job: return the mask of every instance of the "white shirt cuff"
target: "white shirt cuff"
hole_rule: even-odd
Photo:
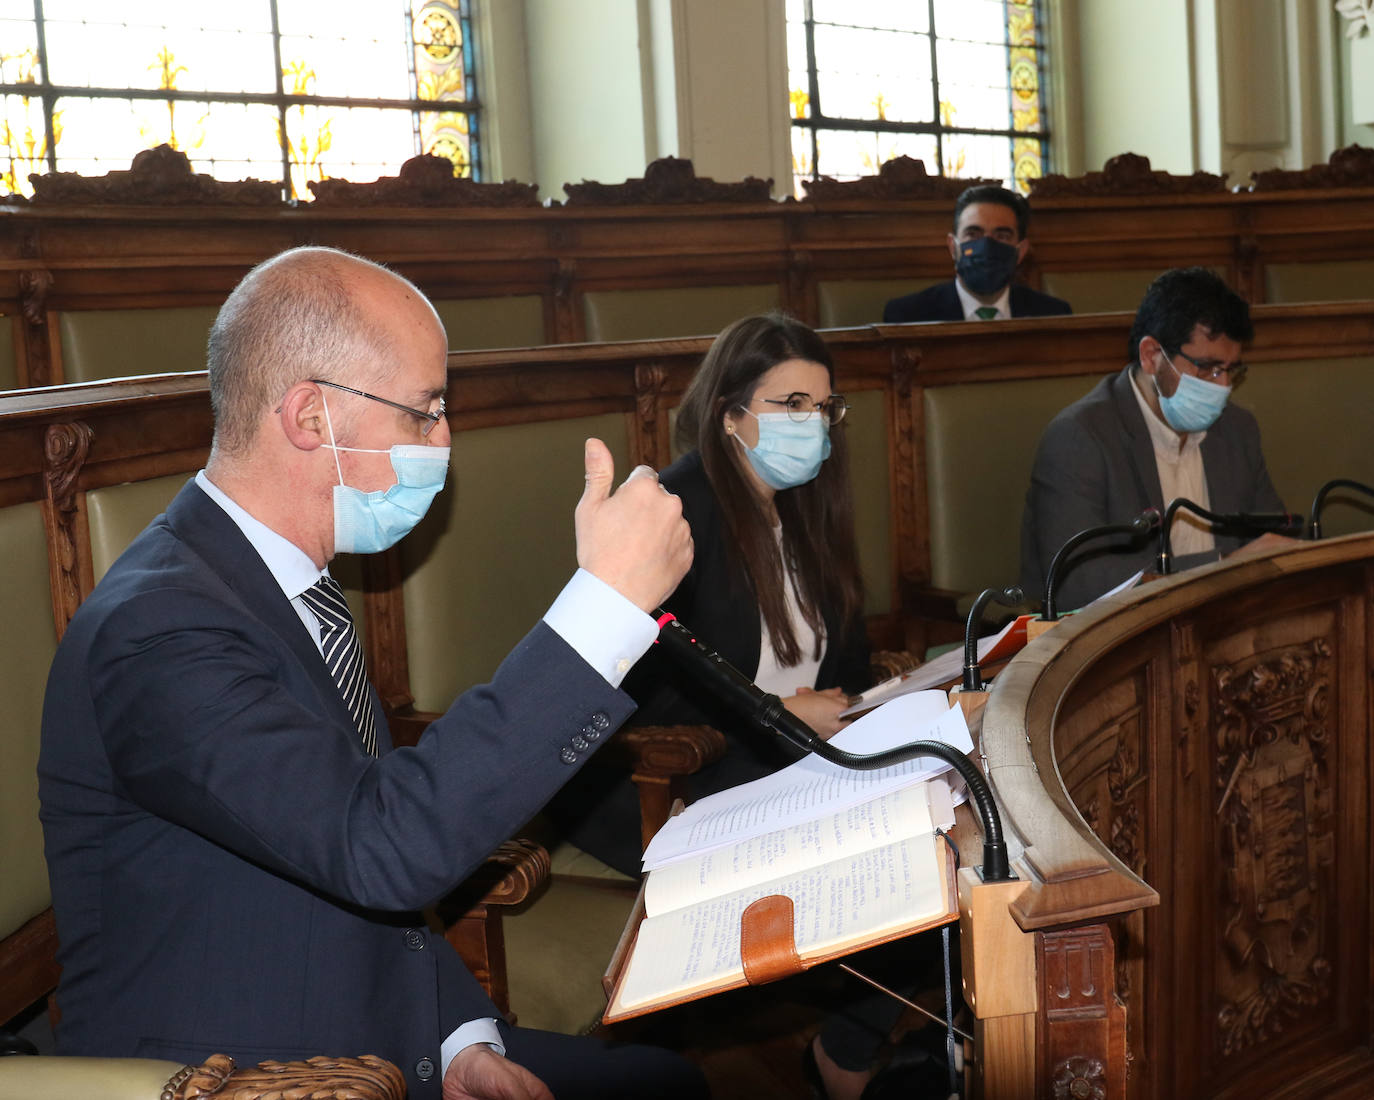
[[[658,629],[654,619],[600,579],[582,569],[578,569],[544,616],[544,621],[614,688],[618,688],[631,667],[640,659],[657,637]]]
[[[504,1056],[505,1050],[495,1018],[481,1018],[461,1024],[441,1045],[441,1080],[445,1076],[452,1060],[466,1047],[480,1043],[484,1043],[492,1047],[496,1053]]]

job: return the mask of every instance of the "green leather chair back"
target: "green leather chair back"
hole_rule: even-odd
[[[1374,448],[1370,443],[1371,412],[1374,408],[1374,357],[1359,357],[1296,363],[1257,364],[1238,388],[1232,400],[1256,413],[1270,476],[1287,507],[1308,519],[1313,496],[1324,482],[1343,476],[1374,485]],[[1332,493],[1321,516],[1325,536],[1374,529],[1374,502],[1367,497]]]
[[[16,389],[19,385],[17,360],[13,341],[17,330],[12,317],[0,315],[0,390]]]
[[[1047,271],[1043,274],[1042,285],[1044,292],[1068,301],[1075,314],[1121,311],[1134,312],[1138,307],[1149,284],[1160,274],[1162,269],[1149,268],[1075,272]],[[1124,362],[1125,350],[1123,346],[1122,353]]]
[[[63,311],[59,323],[64,377],[67,382],[84,382],[117,377],[201,370],[205,368],[207,336],[217,312],[216,306],[147,309]]]
[[[891,473],[888,440],[888,417],[883,394],[877,390],[847,396],[851,408],[844,423],[850,448],[851,478],[860,564],[865,584],[865,610],[869,615],[886,613],[893,610],[891,530]]]
[[[493,298],[463,299],[435,301],[434,306],[447,331],[448,345],[451,350],[477,350],[481,349],[536,346],[551,341],[546,333],[543,300],[537,295]]]
[[[778,308],[781,302],[780,290],[777,284],[662,289],[594,291],[583,294],[586,340],[594,342],[709,335],[713,336],[730,323],[740,318]]]
[[[46,541],[41,506],[35,502],[0,508],[0,546],[4,548],[5,568],[0,571],[0,605],[4,610],[6,629],[0,647],[0,679],[6,704],[0,710],[0,874],[0,940],[48,908],[51,903],[40,823],[36,775],[44,691],[57,640],[52,614]]]
[[[115,1058],[45,1055],[37,1057],[23,1056],[0,1058],[0,1100],[63,1100],[74,1097],[90,1097],[102,1100],[156,1100],[171,1093],[164,1091],[172,1077],[183,1069],[183,1064],[164,1060],[135,1058]]]
[[[171,500],[194,474],[172,475],[88,491],[86,499],[91,542],[94,580],[98,583],[110,566],[139,533],[168,506]],[[365,642],[366,634],[360,559],[353,555],[341,555],[330,564],[330,571],[344,589],[361,640]]]
[[[967,593],[1017,582],[1019,575],[1020,527],[1034,454],[1044,428],[1057,412],[1089,391],[1100,379],[1079,376],[931,387],[924,390],[925,438],[933,586]]]
[[[138,482],[129,483],[88,491],[86,501],[91,543],[94,580],[98,583],[116,559],[151,521],[164,511],[171,500],[192,475],[174,474]]]
[[[922,290],[943,280],[929,279],[869,279],[853,280],[820,281],[817,286],[819,327],[824,328],[861,326],[881,322],[885,305],[889,300]]]
[[[617,485],[629,473],[627,425],[624,416],[610,414],[596,417],[474,430],[455,434],[450,479],[415,532],[400,543],[411,686],[418,709],[442,711],[464,689],[490,679],[500,661],[541,616],[576,568],[573,510],[583,490],[583,440],[591,435],[605,440],[615,457]]]
[[[1265,266],[1266,302],[1273,303],[1359,300],[1371,297],[1370,287],[1374,287],[1374,261],[1368,260],[1309,262],[1272,263]]]

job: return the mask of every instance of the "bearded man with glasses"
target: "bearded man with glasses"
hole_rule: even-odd
[[[1040,439],[1026,500],[1021,537],[1021,584],[1031,598],[1043,598],[1046,572],[1055,552],[1074,534],[1092,526],[1126,522],[1150,505],[1163,512],[1169,501],[1182,497],[1218,513],[1286,511],[1268,475],[1255,416],[1230,402],[1232,391],[1246,373],[1241,347],[1254,337],[1247,304],[1216,273],[1197,267],[1165,271],[1150,285],[1138,309],[1129,340],[1130,363],[1056,416]],[[1057,603],[1063,610],[1083,605],[1154,562],[1154,536],[1094,543],[1076,558],[1056,582]],[[1190,512],[1178,511],[1170,535],[1176,567],[1187,568],[1213,560],[1242,546],[1247,536],[1214,528]]]

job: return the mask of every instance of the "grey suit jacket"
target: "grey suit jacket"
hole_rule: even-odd
[[[1165,508],[1149,432],[1132,391],[1131,366],[1100,382],[1088,395],[1058,413],[1044,431],[1035,457],[1023,518],[1021,541],[1021,583],[1029,598],[1043,598],[1046,573],[1055,553],[1075,533],[1097,525],[1126,522],[1147,507]],[[1229,402],[1217,422],[1209,429],[1201,447],[1212,512],[1281,512],[1285,508],[1270,480],[1261,448],[1258,425],[1250,412]],[[1056,605],[1061,611],[1079,607],[1155,561],[1157,539],[1116,538],[1085,545],[1056,582]],[[1217,556],[1242,546],[1249,536],[1217,531]],[[1184,566],[1215,560],[1215,556],[1174,563]]]
[[[465,693],[413,748],[392,749],[379,707],[380,758],[367,757],[317,648],[261,559],[227,515],[192,482],[118,560],[75,616],[58,649],[45,700],[39,781],[46,850],[61,947],[59,1046],[65,1053],[157,1057],[195,1062],[218,1050],[245,1061],[376,1052],[400,1065],[414,1100],[440,1096],[440,1043],[460,1023],[496,1012],[443,937],[431,936],[418,912],[458,882],[569,779],[591,749],[582,735],[600,745],[634,708],[545,624],[537,624],[487,684]]]

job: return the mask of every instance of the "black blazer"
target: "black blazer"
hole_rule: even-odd
[[[465,1020],[500,1015],[442,937],[431,937],[418,910],[446,892],[527,819],[586,758],[584,729],[595,728],[600,745],[633,707],[548,626],[540,622],[503,663],[490,683],[463,694],[413,748],[393,749],[374,693],[381,757],[367,757],[316,646],[264,563],[227,514],[192,482],[132,544],[77,612],[58,649],[45,699],[39,781],[45,845],[61,948],[59,1049],[70,1054],[155,1057],[196,1063],[219,1050],[243,1062],[374,1051],[403,1068],[412,1100],[440,1097],[440,1042]]]
[[[694,540],[694,561],[687,575],[664,605],[708,645],[751,679],[758,673],[762,638],[759,607],[744,578],[731,566],[722,515],[698,453],[693,451],[662,471],[660,483],[680,497]],[[693,799],[769,774],[797,758],[772,735],[746,727],[739,717],[708,696],[655,646],[634,667],[622,687],[640,704],[631,725],[709,724],[727,734],[726,756],[690,779]],[[639,875],[639,813],[637,796],[629,779],[596,767],[584,770],[560,795],[552,810],[575,844],[628,874]],[[863,619],[843,625],[831,609],[822,609],[828,642],[813,686],[819,690],[839,686],[852,695],[870,684],[869,647]]]
[[[883,312],[883,323],[899,323],[965,320],[962,304],[957,293],[955,282],[951,280],[887,302]],[[1010,291],[1009,304],[1012,317],[1038,317],[1072,314],[1071,306],[1065,301],[1018,284],[1013,284]]]

